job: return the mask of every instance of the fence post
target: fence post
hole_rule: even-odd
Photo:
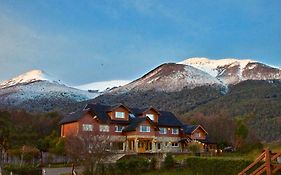
[[[268,148],[265,150],[265,159],[266,173],[268,175],[272,175],[271,166],[271,153]]]

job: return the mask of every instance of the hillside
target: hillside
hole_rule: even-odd
[[[206,104],[200,106],[193,110],[183,114],[183,118],[195,116],[199,113],[202,113],[207,116],[214,116],[222,114],[233,118],[238,117],[244,116],[249,118],[248,122],[249,126],[255,130],[258,137],[265,141],[272,141],[281,140],[281,82],[276,80],[274,81],[252,81],[245,81],[238,84],[230,87],[229,93]]]

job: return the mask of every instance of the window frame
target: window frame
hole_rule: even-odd
[[[155,119],[155,115],[150,113],[149,113],[145,115],[147,116],[145,117],[147,117],[151,120],[154,121]],[[152,120],[151,118],[152,116]]]
[[[159,130],[160,130],[159,133],[160,134],[162,135],[167,134],[167,128],[163,127],[160,127]],[[161,129],[164,129],[164,133],[161,133]]]
[[[172,128],[172,134],[176,135],[179,134],[179,128]],[[175,129],[177,132],[174,132]]]
[[[93,131],[93,125],[91,124],[82,124],[82,131],[86,132],[90,132]],[[89,127],[89,128],[88,129],[88,127]]]
[[[121,133],[124,128],[124,126],[120,125],[115,125],[115,132],[120,133]],[[118,126],[119,127],[123,128],[121,130],[117,130]]]
[[[110,129],[109,125],[101,124],[99,126],[99,131],[102,132],[109,132],[110,130]],[[103,129],[102,131],[102,127],[104,127]],[[106,130],[104,129],[107,128]]]
[[[125,112],[120,111],[116,111],[115,114],[115,118],[120,119],[125,119]],[[117,115],[119,114],[122,114],[122,116]]]
[[[148,133],[152,130],[150,130],[150,126],[146,125],[140,125],[140,132],[147,133]],[[149,129],[145,131],[141,129],[143,129],[143,128],[144,127],[148,128]]]

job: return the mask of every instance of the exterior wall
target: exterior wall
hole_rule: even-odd
[[[61,125],[61,137],[71,136],[76,135],[78,134],[78,130],[79,124],[78,122],[72,122],[74,123],[69,123]]]
[[[181,144],[179,143],[180,137],[158,137],[156,141],[158,142],[156,143],[160,143],[160,149],[161,147],[160,151],[156,146],[157,149],[157,152],[181,152],[182,148],[181,149]],[[172,143],[178,143],[178,145],[177,147],[172,146]]]
[[[121,132],[115,132],[115,127],[116,125],[127,126],[123,124],[103,124],[99,123],[96,119],[93,118],[91,114],[87,113],[89,114],[87,114],[79,120],[79,133],[89,133],[95,135],[102,135],[119,136],[123,136],[125,135]],[[84,124],[89,124],[93,125],[93,130],[92,132],[88,131],[83,131],[83,127],[81,126]],[[109,127],[109,132],[100,132],[100,125],[108,125]]]
[[[129,112],[125,107],[121,106],[119,107],[114,110],[110,112],[108,112],[108,114],[111,118],[113,120],[124,120],[128,121],[129,119]],[[115,116],[115,112],[124,112],[125,114],[125,118],[124,119],[116,118]]]

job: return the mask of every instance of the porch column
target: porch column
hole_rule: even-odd
[[[157,144],[155,137],[152,141],[152,152],[156,152],[157,151],[156,148],[156,142]]]
[[[135,152],[138,152],[138,142],[139,142],[137,138],[136,137],[134,141],[135,143]]]

